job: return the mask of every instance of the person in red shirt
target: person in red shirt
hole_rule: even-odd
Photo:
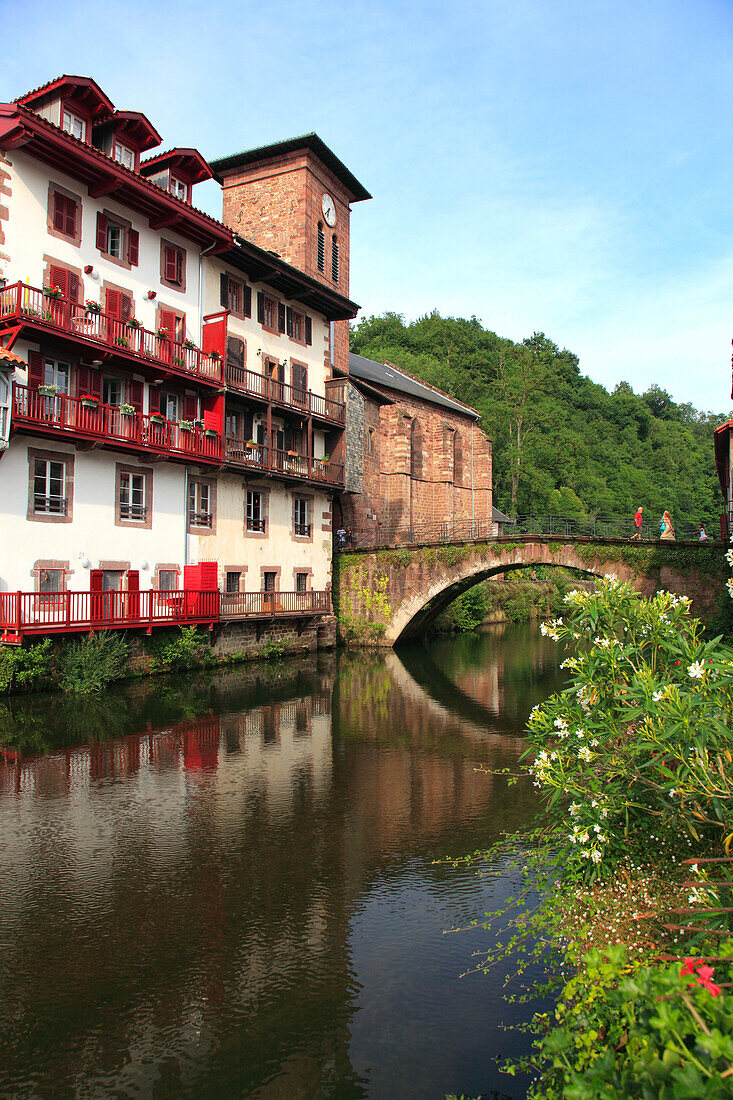
[[[643,508],[641,505],[637,510],[634,517],[635,530],[634,539],[641,539],[643,519]]]

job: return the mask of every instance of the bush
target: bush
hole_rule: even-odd
[[[65,693],[89,694],[101,692],[112,681],[122,678],[126,671],[128,654],[128,645],[120,634],[106,631],[101,631],[91,634],[79,641],[67,644],[57,661],[57,674],[59,685]]]
[[[7,694],[13,691],[31,691],[39,687],[50,677],[51,641],[47,637],[43,642],[26,647],[0,646],[0,692]]]
[[[151,666],[156,670],[179,670],[203,667],[214,663],[207,633],[192,627],[181,627],[177,635],[161,635],[151,639],[150,648],[152,656]]]

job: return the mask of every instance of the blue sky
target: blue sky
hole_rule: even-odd
[[[447,3],[328,0],[313,5],[280,0],[257,4],[128,1],[127,5],[0,1],[6,47],[0,98],[8,100],[64,71],[93,75],[118,106],[144,110],[168,144],[195,145],[209,158],[315,130],[373,194],[373,200],[355,206],[352,219],[352,296],[367,314],[393,309],[411,318],[433,309],[453,316],[478,316],[489,328],[517,340],[539,329],[580,355],[582,370],[610,387],[625,378],[639,391],[655,381],[680,399],[719,411],[730,408],[730,354],[733,329],[733,12],[732,0],[491,0]],[[216,187],[201,186],[198,204],[219,215]]]

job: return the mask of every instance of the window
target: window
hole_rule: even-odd
[[[308,578],[308,573],[304,572],[297,572],[295,576],[296,586],[296,593],[302,594],[307,592]]]
[[[120,472],[118,508],[120,519],[140,522],[146,520],[146,475],[127,472]]]
[[[317,230],[317,266],[319,271],[325,272],[325,236],[322,222],[319,222]]]
[[[211,529],[213,525],[212,498],[211,486],[208,482],[196,481],[191,481],[189,485],[189,526],[194,527],[199,527]]]
[[[240,427],[241,419],[239,414],[235,412],[227,412],[225,419],[225,433],[227,437],[234,439],[241,438],[240,433]]]
[[[276,326],[275,315],[276,317],[276,302],[272,299],[266,296],[265,295],[264,306],[265,313],[263,323],[264,327],[275,330]]]
[[[311,537],[311,526],[308,520],[308,500],[301,498],[294,498],[294,531],[297,536]]]
[[[171,175],[169,189],[170,193],[176,197],[184,201],[188,201],[188,185],[184,182],[176,178]]]
[[[114,148],[114,160],[129,169],[134,170],[135,164],[135,155],[132,149],[120,143],[116,142]]]
[[[158,590],[164,592],[177,591],[178,587],[178,577],[179,575],[177,570],[172,570],[160,569],[158,576]]]
[[[220,276],[220,303],[222,307],[241,317],[251,317],[251,287],[244,282],[234,279],[223,271]]]
[[[307,365],[293,362],[291,364],[291,374],[293,393],[293,400],[298,403],[303,404],[307,404],[307,396],[308,378]]]
[[[332,241],[332,262],[331,269],[332,279],[335,283],[339,283],[339,246],[337,237],[333,234]]]
[[[66,194],[54,189],[52,201],[52,224],[54,231],[58,234],[76,239],[79,214],[79,203]]]
[[[80,293],[81,281],[79,274],[56,263],[49,263],[44,280],[44,284],[60,289],[65,298],[73,302],[78,302]],[[55,317],[55,299],[49,300],[50,311]],[[59,317],[63,316],[59,312]]]
[[[186,255],[185,250],[164,240],[161,244],[161,282],[168,286],[182,291],[185,290],[185,265]]]
[[[227,339],[226,352],[226,361],[227,371],[240,381],[243,381],[243,374],[245,366],[245,341],[236,337],[229,336]]]
[[[240,584],[241,572],[235,571],[226,571],[226,590],[227,594],[232,594],[239,593],[240,589]]]
[[[44,364],[43,384],[47,386],[54,386],[59,394],[68,394],[70,390],[69,382],[70,378],[70,367],[68,363],[54,359],[46,358]]]
[[[103,403],[117,407],[123,403],[123,384],[122,380],[114,378],[103,378]]]
[[[453,478],[454,484],[461,485],[463,482],[463,456],[462,439],[461,435],[458,431],[454,431],[453,436]]]
[[[263,574],[263,588],[265,592],[274,592],[276,589],[276,585],[277,573],[273,571],[265,571]]]
[[[99,211],[97,215],[96,224],[96,246],[102,254],[115,261],[121,266],[128,267],[137,266],[139,261],[139,232],[131,227],[130,223],[104,212]]]
[[[159,413],[171,421],[177,422],[179,409],[179,395],[168,391],[161,391],[159,401]]]
[[[106,235],[106,245],[105,250],[108,255],[115,258],[122,258],[124,245],[124,228],[108,221]]]
[[[413,477],[422,477],[423,467],[422,444],[422,435],[420,423],[417,419],[413,419],[411,427],[411,433],[410,442],[411,446],[410,453],[410,472]]]
[[[374,429],[369,428],[367,432],[366,442],[367,446],[367,453],[372,454],[374,450]]]
[[[64,109],[62,115],[62,129],[68,133],[84,142],[86,135],[86,122],[81,118],[69,110]]]
[[[288,307],[286,311],[286,331],[288,336],[296,342],[306,345],[312,344],[312,325],[311,318],[300,312]]]
[[[43,568],[38,571],[38,591],[41,593],[59,593],[64,591],[64,569]]]
[[[66,466],[64,462],[45,459],[36,457],[33,463],[33,511],[35,515],[66,516],[67,512],[67,503],[65,495],[66,473]]]
[[[246,500],[246,530],[256,532],[265,532],[265,523],[263,501],[262,493],[248,489]]]

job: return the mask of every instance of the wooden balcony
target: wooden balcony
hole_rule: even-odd
[[[330,591],[290,592],[279,592],[222,593],[220,597],[220,616],[222,620],[255,619],[281,617],[295,617],[331,614]]]
[[[20,644],[24,636],[109,629],[150,629],[154,626],[213,624],[219,620],[219,594],[218,590],[200,591],[147,591],[138,592],[117,591],[101,592],[66,592],[52,593],[16,592],[0,593],[0,643]]]
[[[89,310],[82,304],[49,295],[41,289],[21,283],[15,283],[0,290],[0,330],[27,328],[65,338],[96,351],[100,350],[131,362],[140,368],[146,366],[169,376],[177,376],[215,387],[222,386],[222,359],[140,327],[135,327],[106,313]]]
[[[302,416],[312,416],[316,419],[339,426],[345,426],[346,412],[344,403],[313,393],[312,391],[293,387],[270,377],[227,363],[225,371],[225,381],[228,389],[297,413]]]
[[[225,437],[224,461],[238,467],[259,470],[265,473],[289,479],[308,481],[334,487],[342,487],[344,483],[344,469],[343,465],[293,452],[275,449],[262,444],[250,444],[234,437]]]
[[[90,401],[61,394],[48,395],[13,382],[12,428],[28,429],[46,435],[94,441],[124,450],[142,451],[168,457],[222,465],[222,436],[196,428],[187,430],[161,416],[122,411],[119,407]]]

